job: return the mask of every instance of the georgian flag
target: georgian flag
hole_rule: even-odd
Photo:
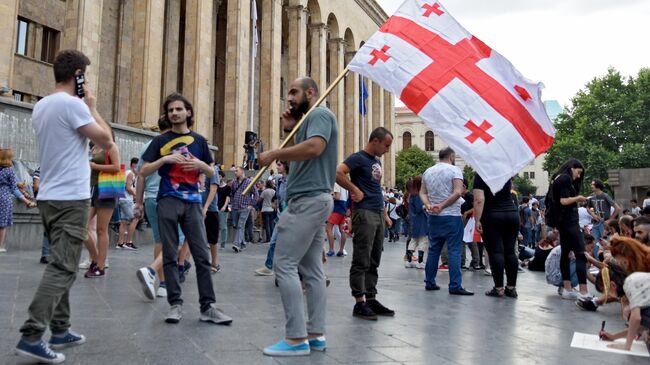
[[[358,51],[347,68],[373,80],[399,97],[402,102],[414,112],[476,170],[493,192],[499,191],[509,179],[553,144],[555,131],[541,100],[541,85],[524,78],[509,61],[463,28],[437,0],[406,0],[397,11]]]

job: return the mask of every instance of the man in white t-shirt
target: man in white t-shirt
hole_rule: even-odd
[[[650,206],[650,192],[649,190],[646,194],[646,198],[643,201],[642,205],[642,209],[646,208],[646,207]]]
[[[475,293],[465,290],[462,286],[461,260],[463,245],[462,241],[464,228],[461,212],[463,188],[463,173],[455,164],[455,151],[449,147],[439,151],[439,163],[427,169],[423,175],[420,196],[428,214],[429,238],[429,248],[425,271],[425,290],[441,290],[435,281],[438,268],[438,263],[443,245],[447,242],[448,252],[448,261],[450,281],[449,288],[449,293],[453,295],[471,295]]]
[[[45,231],[50,240],[50,256],[41,281],[28,308],[28,318],[20,329],[22,337],[15,349],[17,354],[45,363],[60,363],[66,360],[64,354],[53,352],[50,347],[58,349],[85,343],[85,337],[70,330],[70,310],[69,291],[77,275],[80,256],[87,230],[86,224],[90,205],[90,174],[88,138],[107,151],[117,148],[113,141],[109,126],[99,115],[95,106],[95,98],[85,86],[83,100],[77,97],[76,79],[81,86],[86,68],[91,62],[83,53],[75,50],[65,50],[58,53],[54,61],[55,92],[39,101],[33,108],[32,121],[38,142],[41,168],[38,205]],[[41,338],[49,325],[52,333],[48,346]]]
[[[134,216],[134,199],[136,192],[137,168],[140,160],[136,157],[133,157],[130,162],[130,168],[125,175],[125,193],[124,197],[120,198],[118,203],[120,215],[120,224],[116,249],[137,250],[137,248],[133,242],[133,236],[138,224],[139,219]]]

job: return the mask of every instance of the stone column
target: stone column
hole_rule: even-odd
[[[374,83],[372,85],[372,102],[373,124],[368,131],[368,136],[372,131],[372,130],[380,125],[380,120],[381,122],[384,118],[383,101],[384,91],[378,84]]]
[[[391,133],[395,134],[393,144],[384,159],[385,167],[384,172],[385,180],[384,178],[385,184],[392,187],[395,182],[395,172],[394,168],[395,164],[395,152],[397,148],[397,144],[396,142],[397,138],[395,126],[394,107],[394,102],[393,95],[387,91],[384,90],[384,117],[385,123],[384,127],[388,129]]]
[[[100,58],[101,34],[101,25],[103,5],[103,0],[68,0],[66,3],[66,11],[65,28],[63,32],[63,40],[61,45],[61,49],[76,49],[81,51],[90,59],[91,63],[87,70],[86,78],[88,86],[94,95],[98,95],[99,67],[95,66],[102,61]],[[11,23],[16,24],[15,20]]]
[[[317,24],[310,24],[311,38],[311,77],[315,80],[321,91],[326,89],[327,82],[326,78],[327,72],[327,25],[322,23]]]
[[[306,75],[306,58],[307,16],[306,9],[301,5],[292,5],[287,7],[288,27],[288,71],[287,75],[289,84],[298,77]]]
[[[5,36],[5,41],[0,43],[0,87],[11,87],[12,85],[15,48],[17,43],[17,34],[16,23],[18,15],[19,0],[0,0],[0,32]]]
[[[130,81],[131,97],[128,115],[128,125],[133,127],[140,128],[146,123],[152,124],[156,122],[160,113],[162,80],[163,40],[164,28],[159,25],[164,24],[164,0],[143,0],[134,2],[134,13],[131,61],[131,77]]]
[[[213,116],[214,71],[215,63],[212,44],[213,38],[214,2],[202,0],[186,0],[185,33],[184,46],[183,83],[182,87],[183,93],[193,104],[194,110],[194,130],[212,142]]]
[[[384,126],[385,113],[384,112],[384,89],[377,84],[373,84],[373,121],[374,119],[373,125],[373,129],[380,126]],[[371,130],[368,132],[370,133],[373,131]]]
[[[346,77],[345,82],[345,117],[346,121],[345,140],[345,155],[347,156],[359,150],[359,116],[359,78],[358,74],[350,72]],[[352,51],[345,53],[345,64],[347,65],[354,57],[356,52]]]
[[[268,0],[262,2],[262,22],[260,51],[257,57],[261,57],[260,88],[260,111],[259,120],[260,118],[260,137],[264,143],[267,150],[276,148],[280,142],[281,88],[281,53],[282,31],[282,0]]]
[[[250,6],[248,2],[241,4],[239,0],[228,0],[226,55],[225,109],[224,114],[226,119],[224,125],[223,163],[227,166],[231,164],[241,165],[243,156],[243,147],[246,129],[249,123],[249,104],[250,100],[249,89],[250,64],[251,60],[250,49]]]
[[[179,91],[180,88],[178,83],[179,57],[180,31],[180,26],[181,0],[166,0],[166,11],[164,44],[163,67],[162,92],[161,96],[162,98],[174,91]]]
[[[328,98],[329,106],[330,108],[337,118],[339,129],[338,154],[338,160],[343,161],[346,156],[344,147],[345,145],[345,121],[344,104],[345,80],[343,80],[333,89]],[[328,46],[330,55],[329,64],[328,66],[330,71],[330,82],[333,82],[344,69],[344,41],[340,38],[336,38],[328,40]]]

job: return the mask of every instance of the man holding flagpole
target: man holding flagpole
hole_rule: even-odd
[[[313,109],[295,134],[293,146],[263,152],[258,158],[261,165],[266,166],[276,160],[291,161],[286,193],[288,206],[283,212],[277,225],[277,243],[274,255],[274,269],[284,308],[286,320],[285,339],[264,349],[264,354],[270,356],[296,356],[309,355],[311,350],[325,351],[326,284],[322,261],[323,243],[325,239],[325,223],[333,208],[331,193],[335,181],[338,144],[338,129],[335,115],[323,105]],[[291,132],[303,115],[314,106],[319,98],[319,89],[314,80],[307,77],[300,77],[291,84],[288,97],[290,108],[281,115],[284,132]],[[299,273],[302,277],[307,304],[308,319],[306,322],[302,288]]]

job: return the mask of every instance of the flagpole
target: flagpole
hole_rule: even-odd
[[[317,100],[313,106],[307,111],[297,123],[289,134],[287,135],[278,148],[279,149],[283,148],[293,139],[295,135],[311,112],[322,103],[325,99],[343,79],[349,72],[349,69],[346,67],[330,85],[322,95]],[[256,183],[262,176],[268,168],[268,166],[263,166],[253,178],[249,184],[246,188],[242,193],[242,195],[247,195]]]

